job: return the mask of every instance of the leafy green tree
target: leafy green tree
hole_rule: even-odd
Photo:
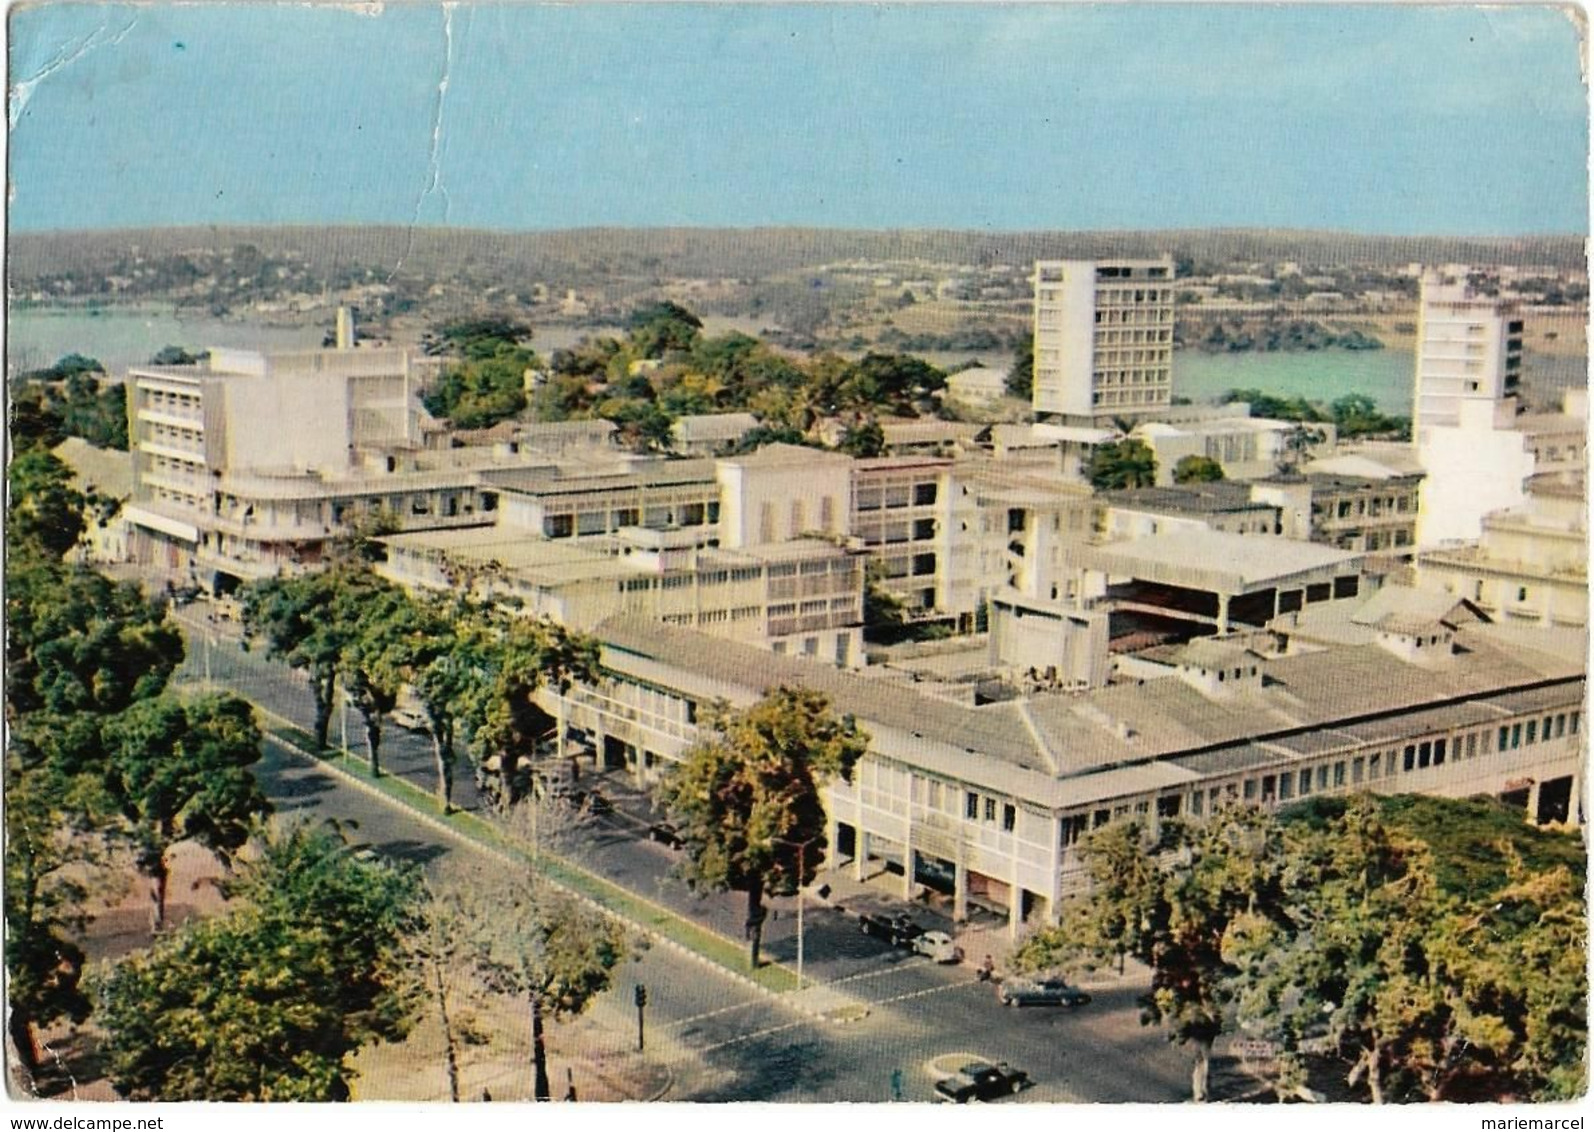
[[[488,989],[526,1003],[531,1038],[534,1100],[551,1100],[544,1031],[546,1022],[581,1013],[610,986],[613,969],[625,960],[629,950],[626,933],[617,921],[550,885],[531,869],[509,869],[475,873],[458,883],[468,935],[465,946],[468,962]]]
[[[1014,361],[1005,378],[1005,387],[1008,395],[1029,401],[1033,394],[1034,366],[1033,345],[1033,338],[1026,337],[1018,343]]]
[[[1190,455],[1181,458],[1176,464],[1173,473],[1173,481],[1177,484],[1202,483],[1222,481],[1225,477],[1222,465],[1217,461],[1205,456]]]
[[[165,926],[170,849],[182,841],[195,841],[229,864],[234,852],[245,844],[259,819],[272,810],[250,769],[261,757],[261,735],[249,703],[232,696],[206,696],[184,702],[169,695],[136,704],[107,728],[113,745],[107,768],[108,790],[127,825],[135,850],[135,866],[150,880],[151,930],[156,933]]]
[[[456,728],[462,713],[468,710],[472,690],[488,670],[486,627],[479,612],[464,599],[452,594],[412,597],[386,661],[396,669],[396,680],[418,698],[426,715],[437,774],[438,803],[446,815],[451,809],[455,768],[457,761]]]
[[[9,1035],[22,1066],[31,1077],[41,1068],[36,1030],[63,1018],[79,1023],[88,1017],[92,1004],[81,986],[86,955],[76,940],[85,925],[84,903],[90,888],[86,882],[100,861],[100,842],[91,829],[63,819],[59,803],[69,787],[63,778],[42,765],[20,774],[15,753],[20,738],[13,731],[12,750],[7,753],[5,802],[4,911],[6,938],[5,955]]]
[[[537,740],[559,725],[536,703],[535,692],[549,682],[563,693],[576,681],[591,683],[599,673],[597,642],[568,633],[551,622],[536,621],[508,614],[499,614],[471,645],[482,664],[479,677],[473,680],[458,713],[469,729],[472,754],[480,767],[494,778],[500,804],[505,809],[520,799],[520,761],[534,752]]]
[[[59,559],[75,547],[86,529],[85,510],[88,500],[72,486],[70,469],[49,451],[35,447],[19,453],[9,466],[9,494],[6,519],[6,544],[11,553],[36,553]]]
[[[1126,953],[1152,968],[1152,991],[1142,1002],[1144,1022],[1163,1025],[1171,1042],[1195,1047],[1191,1093],[1195,1101],[1207,1100],[1212,1048],[1224,1029],[1225,1012],[1233,993],[1234,968],[1224,954],[1225,936],[1237,916],[1257,916],[1280,906],[1284,898],[1282,848],[1277,828],[1270,816],[1253,809],[1231,808],[1202,824],[1168,822],[1154,845],[1145,845],[1145,832],[1133,821],[1103,840],[1103,860],[1097,862],[1094,837],[1085,850],[1093,875],[1110,861],[1127,872],[1111,879],[1099,905],[1093,895],[1080,898],[1062,912],[1062,927],[1037,933],[1019,954],[1020,967],[1099,963]],[[1136,843],[1141,846],[1144,865],[1131,852]]]
[[[534,335],[530,326],[504,316],[490,316],[454,321],[434,329],[423,336],[423,350],[433,356],[451,353],[472,360],[481,360],[496,356],[504,346],[517,347],[530,341]]]
[[[899,415],[910,416],[931,405],[932,395],[946,388],[946,377],[942,371],[921,359],[906,355],[871,352],[848,368],[842,393],[845,403],[860,411],[883,406]]]
[[[149,950],[115,964],[96,986],[108,1076],[119,1094],[138,1101],[336,1101],[350,1098],[348,1055],[367,1042],[402,1038],[412,1017],[414,992],[403,941],[414,925],[419,890],[416,876],[381,862],[359,860],[335,831],[299,826],[269,838],[259,859],[248,864],[226,890],[236,903],[227,913],[164,936]]]
[[[313,738],[318,750],[326,747],[338,673],[348,624],[335,615],[334,608],[346,571],[335,568],[323,572],[257,582],[244,590],[243,611],[246,640],[263,636],[268,656],[280,660],[307,675],[314,703]]]
[[[884,454],[886,443],[884,432],[877,419],[871,415],[859,418],[845,428],[837,444],[837,450],[857,458],[869,458]]]
[[[662,301],[639,308],[632,313],[626,322],[630,340],[639,357],[653,359],[663,358],[668,353],[679,351],[690,351],[698,339],[702,326],[701,320],[691,312],[671,301]]]
[[[660,787],[658,799],[680,831],[688,850],[680,870],[690,885],[702,891],[738,891],[746,893],[750,966],[759,965],[765,892],[790,893],[810,881],[826,849],[825,817],[819,788],[832,775],[849,781],[853,766],[867,749],[867,737],[850,718],[836,719],[825,696],[809,690],[784,687],[772,690],[752,706],[711,722],[702,736],[671,770]]]
[[[1132,437],[1096,446],[1092,451],[1085,467],[1085,474],[1089,483],[1098,490],[1128,489],[1153,486],[1156,481],[1157,466],[1154,453],[1144,442]]]
[[[372,777],[381,776],[379,753],[383,729],[383,717],[396,706],[409,651],[406,635],[413,606],[402,589],[366,570],[338,571],[339,588],[330,606],[340,643],[337,665],[347,696],[361,716]]]
[[[864,633],[867,640],[880,643],[890,643],[900,638],[907,620],[906,608],[903,602],[884,587],[885,569],[882,560],[871,559],[866,569],[863,608]]]
[[[158,366],[182,366],[199,364],[208,357],[208,351],[202,351],[196,354],[191,353],[181,346],[167,345],[155,354],[150,360],[150,364]]]

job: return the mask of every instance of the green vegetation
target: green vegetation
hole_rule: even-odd
[[[1154,486],[1156,480],[1157,466],[1154,453],[1144,442],[1132,437],[1096,446],[1092,451],[1085,469],[1086,480],[1097,490],[1111,490]]]
[[[1193,343],[1204,352],[1213,353],[1300,351],[1315,351],[1333,348],[1352,350],[1374,350],[1383,348],[1383,343],[1375,337],[1353,330],[1335,331],[1316,321],[1300,320],[1279,321],[1269,318],[1258,326],[1237,320],[1229,323],[1219,320],[1207,324],[1205,333]]]
[[[1410,439],[1410,418],[1386,416],[1379,411],[1374,400],[1363,394],[1346,394],[1325,407],[1321,402],[1311,401],[1299,396],[1281,397],[1255,389],[1236,389],[1226,392],[1220,400],[1224,403],[1248,402],[1252,417],[1313,423],[1333,423],[1341,438],[1372,436],[1393,439]]]
[[[72,353],[50,367],[23,374],[12,390],[11,432],[17,447],[38,446],[52,449],[67,437],[78,437],[95,446],[126,451],[129,445],[126,387],[123,383],[107,383],[103,366],[96,360]]]
[[[426,342],[427,353],[452,355],[454,363],[446,369],[438,383],[424,394],[423,401],[430,413],[463,429],[485,428],[518,414],[526,407],[526,373],[540,364],[535,353],[525,343],[531,338],[530,328],[503,318],[488,318],[448,324],[429,336]]]
[[[1005,378],[1006,392],[1010,395],[1027,401],[1032,398],[1034,374],[1033,336],[1027,336],[1020,339],[1014,361]]]
[[[1154,842],[1137,821],[1108,826],[1088,839],[1084,857],[1095,888],[1063,911],[1061,926],[1038,933],[1021,949],[1020,964],[1029,969],[1087,967],[1131,955],[1153,968],[1152,993],[1143,1001],[1145,1022],[1164,1025],[1171,1040],[1196,1048],[1192,1093],[1203,1100],[1213,1042],[1236,1026],[1280,1047],[1275,1087],[1282,1097],[1301,1091],[1313,1064],[1334,1066],[1375,1102],[1417,1100],[1565,1100],[1581,1095],[1585,1085],[1587,922],[1582,844],[1570,834],[1534,830],[1493,801],[1361,796],[1320,800],[1275,815],[1235,806],[1202,823],[1166,822]]]
[[[1219,462],[1205,456],[1192,455],[1181,458],[1176,464],[1172,474],[1174,484],[1202,483],[1222,481],[1225,477],[1222,466]]]
[[[658,799],[685,841],[686,855],[679,870],[691,886],[702,891],[738,891],[746,893],[750,969],[758,969],[766,892],[789,894],[811,881],[826,849],[825,818],[818,788],[831,775],[850,780],[852,767],[867,748],[867,739],[850,718],[835,719],[824,696],[804,689],[778,688],[744,711],[725,713],[705,729],[705,737],[688,749],[660,786]]]
[[[303,825],[267,839],[261,859],[249,863],[225,888],[235,903],[224,915],[180,930],[111,968],[97,987],[108,1075],[120,1095],[139,1101],[337,1101],[349,1098],[347,1056],[366,1042],[402,1038],[413,1014],[412,987],[402,941],[414,922],[419,888],[414,874],[353,856],[338,833]]]

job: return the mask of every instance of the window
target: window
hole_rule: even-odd
[[[1579,728],[1580,716],[1580,712],[1575,711],[1570,713],[1569,720],[1570,720],[1569,727],[1572,734],[1577,735]]]
[[[1443,738],[1435,740],[1434,747],[1434,755],[1433,764],[1436,766],[1442,765],[1445,760],[1447,749],[1447,740]]]
[[[1016,807],[1012,804],[1004,804],[1002,812],[1002,827],[1005,832],[1013,832],[1016,824]]]
[[[1262,801],[1265,803],[1272,803],[1276,797],[1276,792],[1277,776],[1273,775],[1265,775],[1262,780]]]
[[[977,820],[979,813],[979,796],[973,792],[966,792],[966,798],[965,815],[968,820]]]
[[[1550,716],[1545,716],[1541,725],[1541,736],[1544,741],[1548,741],[1552,736],[1552,728],[1553,718]]]
[[[1431,764],[1432,746],[1431,742],[1424,742],[1420,744],[1417,764],[1419,768],[1426,768]]]
[[[1243,784],[1243,797],[1247,802],[1256,800],[1257,794],[1257,779],[1246,779]]]
[[[1566,718],[1564,712],[1555,716],[1555,737],[1560,738],[1564,736],[1565,732]]]
[[[996,817],[996,802],[994,798],[986,798],[984,801],[984,821],[994,821]]]
[[[1278,796],[1281,801],[1291,799],[1294,794],[1294,772],[1288,772],[1279,776],[1278,787],[1279,791]]]
[[[1191,814],[1195,816],[1203,816],[1204,804],[1204,796],[1202,792],[1198,790],[1191,794],[1189,803]]]
[[[1536,743],[1537,739],[1537,735],[1538,725],[1536,720],[1529,720],[1526,725],[1526,743],[1530,745]]]
[[[1380,775],[1382,757],[1381,753],[1376,753],[1366,759],[1367,771],[1367,776],[1369,780],[1377,779]]]
[[[1465,743],[1465,753],[1464,757],[1468,759],[1475,757],[1477,750],[1477,741],[1478,737],[1477,733],[1471,733],[1466,736]]]
[[[1521,744],[1522,732],[1522,723],[1512,724],[1510,745],[1513,750],[1519,748]]]
[[[1364,780],[1365,766],[1365,759],[1362,757],[1357,757],[1352,760],[1351,769],[1351,780],[1353,785],[1361,784]]]
[[[1305,796],[1311,793],[1312,788],[1311,783],[1311,771],[1308,769],[1304,769],[1299,772],[1299,779],[1298,783],[1300,796]]]
[[[1342,788],[1345,784],[1345,774],[1346,764],[1342,761],[1334,763],[1333,770],[1333,783],[1336,788]]]
[[[1412,771],[1416,768],[1416,749],[1415,745],[1407,745],[1404,750],[1403,755],[1403,770],[1408,773]]]
[[[1508,726],[1501,726],[1499,729],[1497,749],[1503,751],[1507,749],[1509,744],[1509,732],[1510,730]]]

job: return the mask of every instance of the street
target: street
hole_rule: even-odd
[[[1160,1030],[1139,1025],[1138,986],[1093,988],[1094,1002],[1077,1009],[1003,1008],[990,985],[975,980],[971,964],[941,966],[859,932],[856,913],[809,900],[804,912],[805,979],[868,1008],[867,1016],[851,1022],[821,1022],[777,997],[729,977],[713,964],[667,946],[654,946],[617,973],[613,989],[593,1009],[634,1017],[630,987],[640,981],[648,986],[649,1053],[669,1062],[676,1080],[668,1099],[710,1101],[889,1101],[896,1072],[903,1100],[932,1100],[936,1058],[1005,1061],[1028,1071],[1035,1085],[1009,1101],[1092,1102],[1172,1102],[1187,1098],[1189,1055],[1167,1044]],[[416,863],[433,876],[475,860],[483,867],[503,867],[499,861],[434,829],[398,806],[272,741],[256,773],[282,816],[337,819],[353,841],[395,858]],[[601,783],[616,812],[589,818],[578,843],[559,850],[590,870],[738,940],[746,911],[740,893],[698,898],[669,872],[679,853],[646,839],[645,800],[624,780]],[[230,687],[308,730],[312,714],[308,686],[301,676],[237,644],[185,610],[180,622],[189,636],[189,654],[178,681]],[[430,740],[388,724],[381,753],[385,769],[431,790],[435,775]],[[794,966],[797,940],[794,898],[776,898],[765,934],[767,958]],[[464,761],[456,782],[457,802],[468,809],[480,804]],[[364,758],[363,732],[351,711],[350,758]],[[935,917],[914,908],[927,927]],[[594,775],[583,773],[582,786],[592,788]],[[331,740],[340,741],[336,715]]]

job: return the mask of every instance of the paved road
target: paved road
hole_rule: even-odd
[[[650,986],[649,1050],[672,1063],[676,1079],[672,1100],[885,1101],[891,1099],[893,1072],[899,1071],[905,1101],[933,1099],[930,1060],[952,1054],[1006,1061],[1028,1070],[1037,1084],[1012,1101],[1178,1101],[1187,1096],[1188,1057],[1138,1022],[1135,987],[1098,992],[1092,1005],[1077,1011],[1002,1008],[988,985],[974,981],[969,967],[943,967],[890,948],[858,931],[855,916],[810,903],[805,918],[806,975],[869,1007],[868,1017],[846,1024],[817,1022],[780,1001],[668,947],[654,947],[625,969],[596,1009],[614,1015],[617,1024],[634,1020],[629,987],[640,980]],[[281,813],[334,817],[349,824],[351,838],[436,873],[454,867],[502,867],[328,771],[270,744],[259,777]],[[740,935],[743,908],[731,894],[700,900],[669,874],[675,853],[644,839],[644,800],[616,780],[605,787],[618,803],[616,814],[593,820],[574,855],[590,868],[729,935]],[[304,727],[310,723],[310,696],[303,678],[218,635],[209,648],[192,639],[182,681],[210,680],[233,687]],[[390,726],[383,761],[393,772],[427,785],[433,780],[430,742]],[[792,902],[777,900],[766,938],[770,957],[791,964],[796,944]],[[459,785],[462,805],[477,805],[468,772]],[[350,718],[351,746],[359,729]]]

